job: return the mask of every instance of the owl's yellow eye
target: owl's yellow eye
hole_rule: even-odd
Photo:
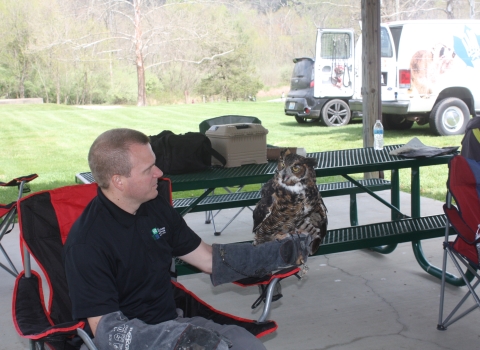
[[[291,166],[293,167],[291,168],[294,173],[296,173],[300,171],[301,167],[297,165],[293,165],[295,166]]]

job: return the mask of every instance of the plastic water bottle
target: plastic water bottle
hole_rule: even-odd
[[[384,131],[383,130],[383,126],[380,120],[377,120],[373,128],[374,138],[374,149],[377,150],[382,150],[383,148],[384,143],[383,136]]]

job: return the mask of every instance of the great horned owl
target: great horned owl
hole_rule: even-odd
[[[278,169],[274,177],[267,182],[261,189],[261,198],[253,211],[254,226],[253,230],[254,236],[254,245],[278,239],[282,239],[293,233],[304,233],[312,235],[311,250],[312,254],[316,252],[327,232],[327,210],[316,184],[316,175],[314,170],[317,160],[313,158],[308,158],[292,153],[288,150],[281,153],[278,163]]]

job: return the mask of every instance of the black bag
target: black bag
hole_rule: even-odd
[[[156,157],[156,166],[160,168],[164,174],[181,174],[202,171],[212,166],[211,157],[213,156],[217,159],[225,166],[226,160],[222,155],[212,148],[211,143],[208,137],[198,132],[189,132],[177,135],[170,131],[166,130],[155,136],[149,136],[152,149]]]

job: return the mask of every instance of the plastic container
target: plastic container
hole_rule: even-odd
[[[384,131],[383,126],[380,120],[377,120],[373,128],[374,140],[374,149],[377,150],[382,150],[384,145],[384,142],[383,137]]]
[[[235,123],[237,124],[216,125],[212,126],[205,134],[210,140],[214,149],[224,156],[227,161],[225,167],[237,167],[246,164],[260,164],[267,163],[267,155],[266,136],[269,132],[261,124],[249,123]],[[212,164],[219,166],[220,162],[212,157]]]

